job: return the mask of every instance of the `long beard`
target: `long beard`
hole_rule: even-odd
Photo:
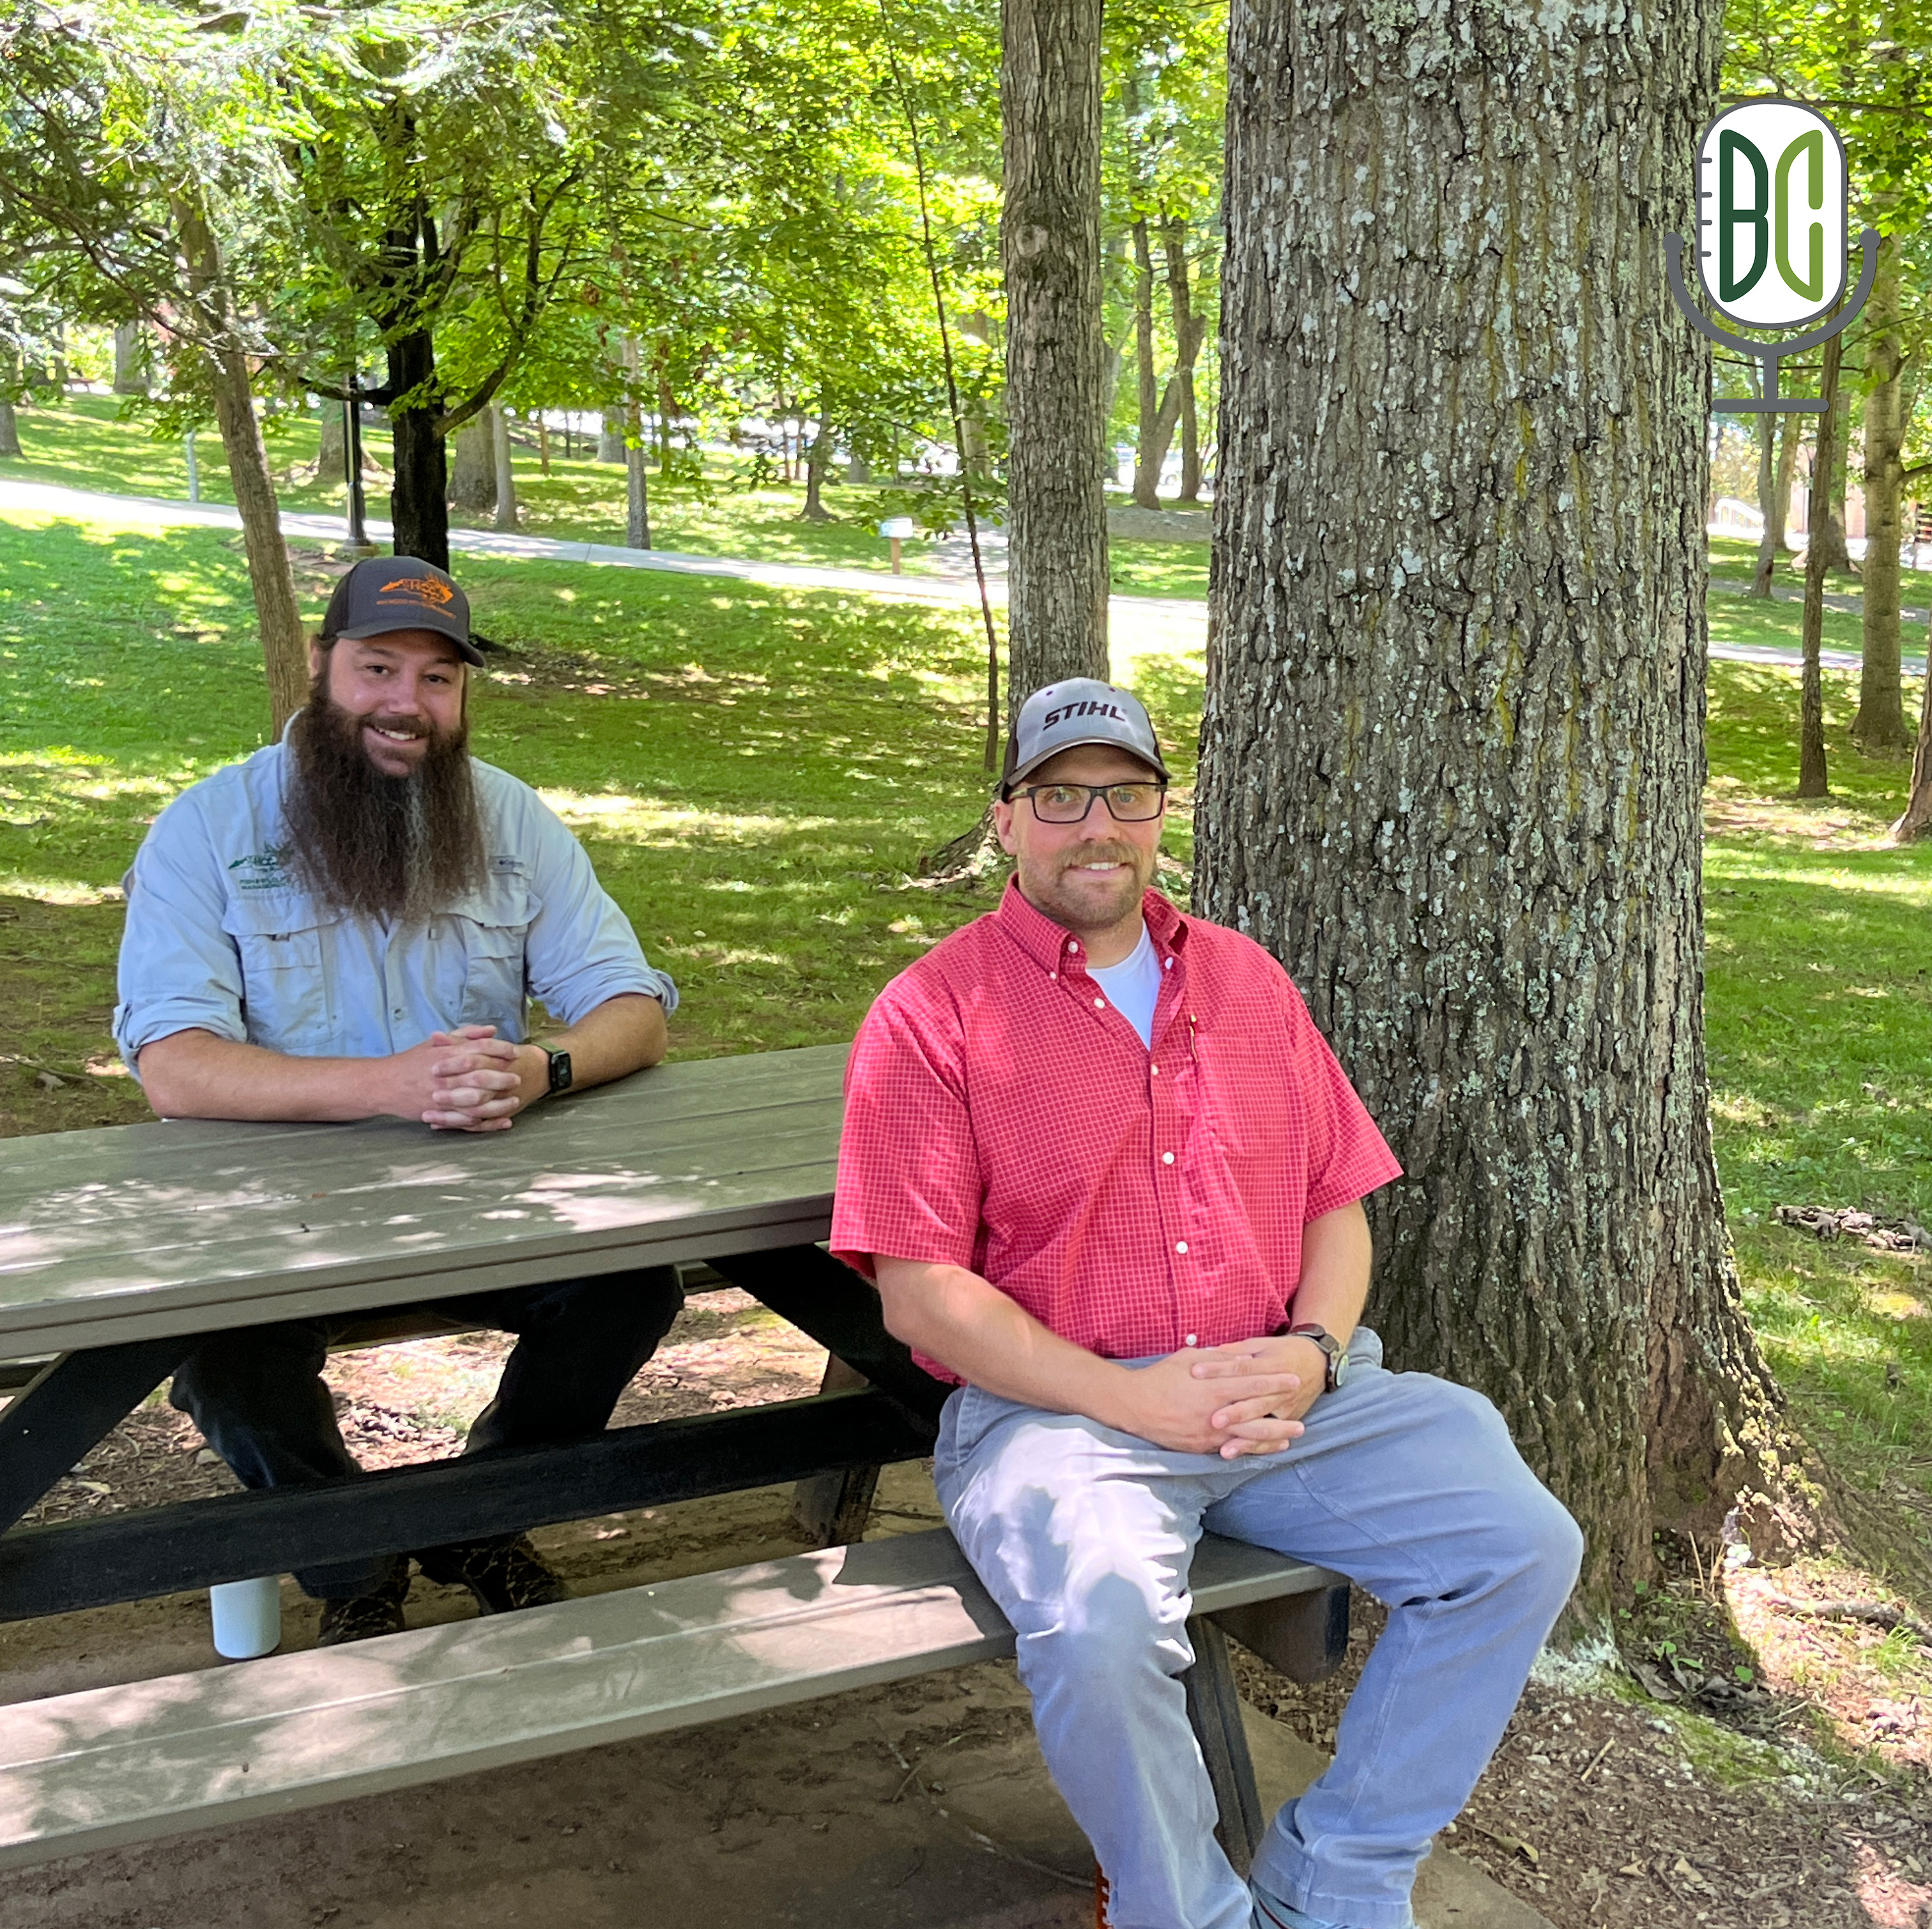
[[[422,918],[483,884],[486,873],[480,814],[467,748],[467,722],[452,732],[430,731],[426,755],[414,773],[400,779],[384,775],[371,764],[361,740],[365,718],[335,705],[326,691],[326,669],[312,683],[308,705],[289,729],[292,765],[284,805],[290,844],[284,862],[298,883],[322,903],[350,915],[400,920]]]

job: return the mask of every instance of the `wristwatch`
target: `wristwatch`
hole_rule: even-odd
[[[1349,1373],[1350,1357],[1346,1347],[1318,1323],[1308,1322],[1291,1326],[1289,1335],[1310,1338],[1324,1355],[1326,1371],[1324,1391],[1332,1392],[1345,1382]]]
[[[547,1092],[549,1095],[556,1095],[569,1089],[572,1083],[572,1068],[570,1053],[536,1041],[548,1060],[548,1080]]]

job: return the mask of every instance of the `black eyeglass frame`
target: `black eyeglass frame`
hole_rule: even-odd
[[[1117,780],[1112,783],[1098,785],[1066,783],[1031,786],[1008,791],[1006,801],[1014,804],[1023,798],[1032,801],[1041,791],[1049,789],[1088,791],[1087,803],[1078,818],[1049,819],[1041,816],[1036,803],[1033,803],[1033,813],[1037,821],[1059,827],[1084,823],[1090,815],[1094,802],[1116,789],[1151,787],[1156,790],[1159,801],[1156,810],[1145,817],[1123,817],[1114,809],[1110,798],[1106,806],[1109,814],[1117,823],[1137,823],[1157,821],[1164,813],[1169,785],[1166,779],[1144,783],[1142,780]]]

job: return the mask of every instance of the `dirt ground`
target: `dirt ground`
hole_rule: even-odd
[[[724,1890],[784,1898],[774,1921],[1036,1929],[1091,1921],[1090,1867],[1040,1771],[1022,1695],[1009,1667],[994,1663],[793,1710],[16,1873],[0,1883],[0,1929],[410,1929],[422,1925],[710,1924]],[[1532,1686],[1449,1846],[1564,1929],[1932,1929],[1932,1792],[1926,1704],[1895,1686],[1898,1633],[1788,1611],[1843,1581],[1802,1570],[1730,1569],[1688,1548],[1622,1640],[1630,1663],[1612,1672],[1556,1664]],[[600,1591],[799,1550],[788,1490],[772,1489],[544,1529],[535,1538],[578,1592]],[[464,1421],[487,1400],[508,1341],[482,1334],[336,1356],[328,1372],[350,1446],[370,1466],[455,1452]],[[620,1406],[620,1421],[719,1409],[815,1389],[824,1353],[740,1294],[698,1295]],[[214,1664],[204,1596],[183,1595],[0,1627],[0,1700],[16,1700]],[[52,1520],[225,1490],[232,1483],[182,1417],[157,1401],[132,1417],[50,1495],[37,1517]],[[1348,1663],[1330,1683],[1299,1689],[1244,1652],[1237,1658],[1246,1697],[1305,1742],[1323,1748],[1379,1625],[1379,1610],[1359,1598]],[[887,1470],[873,1531],[910,1532],[938,1523],[928,1475],[912,1465]],[[468,1614],[468,1596],[418,1580],[409,1606],[413,1625]],[[285,1649],[313,1643],[316,1610],[285,1582]]]

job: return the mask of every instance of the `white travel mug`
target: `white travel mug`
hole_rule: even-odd
[[[267,1655],[278,1647],[281,1637],[281,1596],[279,1577],[268,1577],[214,1586],[209,1591],[214,1646],[224,1658],[246,1659]]]

